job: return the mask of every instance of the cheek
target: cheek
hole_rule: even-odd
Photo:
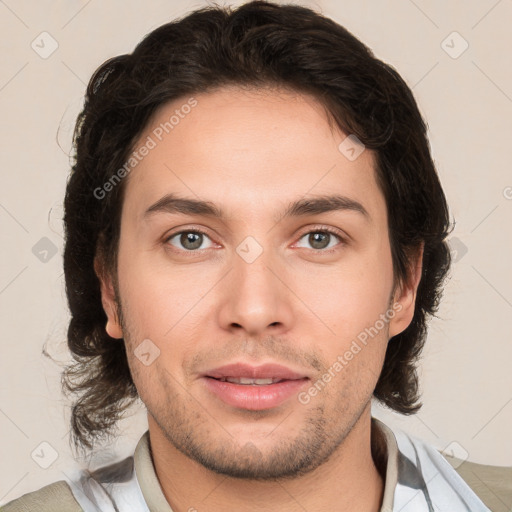
[[[130,324],[143,332],[147,336],[151,335],[161,339],[187,312],[191,312],[194,305],[208,289],[204,273],[199,271],[199,267],[192,265],[170,265],[163,254],[156,257],[149,252],[136,252],[127,250],[119,255],[119,284],[124,307],[129,314]]]
[[[304,302],[326,325],[324,329],[327,336],[330,334],[345,342],[366,328],[372,326],[388,310],[393,284],[393,276],[391,258],[387,256],[385,245],[382,249],[364,253],[353,253],[335,264],[328,267],[309,268],[302,272],[298,270],[289,275],[296,293]],[[329,331],[326,326],[330,327],[333,332]]]
[[[151,396],[142,396],[156,392],[169,379],[168,372],[181,381],[183,361],[197,350],[197,337],[202,328],[205,302],[201,300],[211,286],[206,282],[210,279],[202,273],[185,266],[171,268],[167,266],[155,264],[155,260],[143,254],[128,258],[123,258],[120,253],[119,264],[120,290],[126,327],[125,341],[133,377],[143,399],[152,400]],[[145,367],[136,356],[140,344],[148,338],[158,349],[158,356],[151,365]]]

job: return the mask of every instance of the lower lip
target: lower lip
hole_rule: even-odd
[[[217,395],[222,401],[231,406],[248,410],[264,410],[276,407],[295,394],[306,384],[307,378],[292,380],[285,380],[277,383],[266,385],[248,385],[231,383],[226,381],[222,381],[206,376],[203,380],[208,390]]]

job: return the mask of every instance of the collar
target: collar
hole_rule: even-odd
[[[385,482],[381,512],[391,512],[396,509],[405,512],[434,512],[440,510],[448,510],[452,512],[490,512],[490,509],[486,507],[450,464],[434,447],[413,436],[397,428],[392,429],[372,416],[371,429],[371,450],[375,463]],[[149,431],[146,431],[139,440],[134,455],[114,464],[83,475],[79,482],[75,482],[72,487],[75,497],[86,512],[173,512],[164,495],[154,468],[149,439]]]

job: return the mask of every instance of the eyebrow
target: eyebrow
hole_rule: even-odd
[[[281,214],[275,219],[277,223],[286,218],[313,215],[335,211],[352,211],[360,213],[366,220],[370,220],[370,216],[368,212],[360,202],[342,195],[322,195],[317,197],[304,198],[291,202]],[[153,204],[144,212],[143,217],[145,219],[157,213],[175,213],[187,215],[194,215],[210,217],[225,220],[226,216],[222,209],[214,203],[197,199],[180,197],[175,194],[171,193],[164,196]]]

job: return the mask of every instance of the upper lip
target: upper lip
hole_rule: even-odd
[[[299,373],[279,364],[269,363],[257,366],[253,366],[245,363],[240,362],[225,365],[206,371],[203,376],[217,378],[229,377],[236,378],[240,377],[257,379],[271,379],[294,380],[306,378],[308,377],[304,374]]]

